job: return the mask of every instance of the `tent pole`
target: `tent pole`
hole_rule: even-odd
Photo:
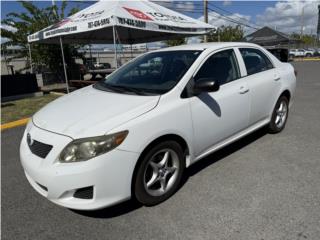
[[[60,43],[61,52],[62,56],[63,64],[65,79],[66,85],[66,90],[68,94],[69,92],[69,90],[68,81],[66,67],[64,53],[62,40],[61,36],[59,37]],[[52,5],[55,6],[55,0],[52,0]],[[57,15],[57,13],[55,10],[55,14]],[[58,18],[60,19],[59,15]]]
[[[66,87],[67,93],[69,93],[69,90],[68,81],[66,67],[64,53],[62,39],[60,36],[59,40],[60,38],[60,45],[62,57],[63,63],[64,73],[65,77]]]
[[[93,66],[94,62],[93,64],[92,50],[92,45],[90,42],[89,48],[90,54],[90,58],[91,66]]]
[[[31,73],[33,73],[32,58],[31,51],[31,47],[29,42],[28,44],[29,55],[30,63],[30,69]]]
[[[115,67],[118,68],[118,62],[117,51],[116,40],[115,25],[113,25],[113,37],[114,45],[115,57],[114,55],[115,59]]]
[[[6,56],[6,51],[5,53],[6,47],[7,46],[3,45],[4,46],[3,50],[3,54],[6,66],[7,70],[7,74],[9,74],[10,70],[9,65],[8,67],[8,62]]]

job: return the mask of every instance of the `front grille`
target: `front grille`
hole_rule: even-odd
[[[51,145],[46,144],[35,140],[33,140],[32,144],[28,144],[31,151],[31,152],[39,157],[44,158],[48,155],[51,150],[53,146]]]
[[[89,187],[81,188],[76,190],[73,196],[76,198],[85,199],[92,199],[93,197],[93,186],[91,186]]]

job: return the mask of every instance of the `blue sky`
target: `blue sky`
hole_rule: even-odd
[[[272,6],[277,2],[273,1],[209,1],[209,7],[223,13],[226,13],[212,6],[216,6],[231,12],[238,13],[245,15],[250,15],[254,22],[256,14],[263,13],[266,7]],[[185,4],[186,2],[194,4],[194,14],[190,11],[184,11],[183,7],[180,7],[177,11],[195,18],[198,18],[202,16],[200,9],[202,9],[202,1],[175,1],[172,5],[179,6]],[[19,12],[23,11],[21,4],[15,1],[1,1],[1,19],[3,19],[8,13],[13,11],[15,12]],[[87,7],[95,2],[86,1],[82,2],[69,2],[68,5],[67,12],[70,8],[78,6],[81,9]],[[42,7],[46,7],[52,5],[51,1],[33,1],[37,6]],[[62,3],[56,0],[56,4],[60,4]],[[164,5],[169,6],[171,5],[165,2]]]
[[[320,0],[300,0],[272,1],[236,1],[227,0],[223,1],[209,1],[209,23],[210,23],[218,27],[222,25],[236,25],[230,22],[227,18],[235,20],[257,28],[267,26],[274,28],[285,33],[300,32],[301,28],[301,17],[302,9],[304,9],[304,32],[309,34],[311,33],[315,34],[317,22],[317,7],[320,2]],[[172,2],[165,0],[161,4],[172,9],[195,18],[201,19],[203,15],[202,10],[203,4],[203,0],[193,1],[176,1]],[[14,11],[15,12],[19,12],[24,11],[19,2],[14,1],[1,1],[1,19],[3,19],[7,13]],[[73,7],[77,6],[81,9],[86,8],[95,2],[87,1],[70,1],[67,10]],[[32,1],[40,7],[44,7],[52,5],[51,1]],[[245,31],[249,33],[255,30],[249,27],[245,27]],[[57,5],[62,2],[56,1]]]
[[[20,3],[16,1],[5,1],[1,0],[1,19],[5,18],[6,14],[7,14],[10,12],[22,12],[23,10]],[[76,2],[70,2],[68,3],[67,12],[73,7],[79,6],[80,9],[87,7],[94,3],[95,2],[90,3],[89,0],[87,4],[87,2],[83,3],[79,2],[75,3]],[[52,2],[50,1],[32,1],[34,4],[41,8],[44,8],[52,5]],[[59,5],[61,4],[61,1],[56,1],[56,4]]]

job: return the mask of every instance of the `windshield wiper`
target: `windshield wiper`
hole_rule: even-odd
[[[104,82],[99,82],[100,84],[95,87],[106,89],[104,90],[111,91],[121,93],[133,93],[137,95],[157,95],[159,94],[149,92],[148,89],[143,89],[126,86],[122,85],[118,85],[108,84]]]
[[[119,89],[122,89],[128,92],[132,92],[136,94],[137,95],[146,95],[146,93],[136,88],[126,86],[121,85],[117,86],[113,86]]]
[[[123,93],[126,92],[124,89],[120,89],[113,85],[107,84],[103,82],[98,82],[98,83],[94,85],[97,88],[101,90],[105,90],[113,92]]]
[[[110,89],[119,90],[117,91],[126,92],[133,93],[137,95],[154,95],[147,92],[142,89],[140,89],[132,87],[120,85],[116,85],[106,84],[105,83],[106,87],[110,87]]]
[[[127,91],[121,88],[118,88],[118,86],[111,85],[109,84],[105,84],[104,86],[109,89],[115,92],[117,92],[122,93]]]

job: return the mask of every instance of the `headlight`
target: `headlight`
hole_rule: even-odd
[[[127,135],[129,131],[124,131],[113,134],[95,137],[78,139],[73,141],[66,146],[61,153],[59,157],[59,161],[65,163],[74,162],[85,161],[110,151],[118,146],[123,142]]]

